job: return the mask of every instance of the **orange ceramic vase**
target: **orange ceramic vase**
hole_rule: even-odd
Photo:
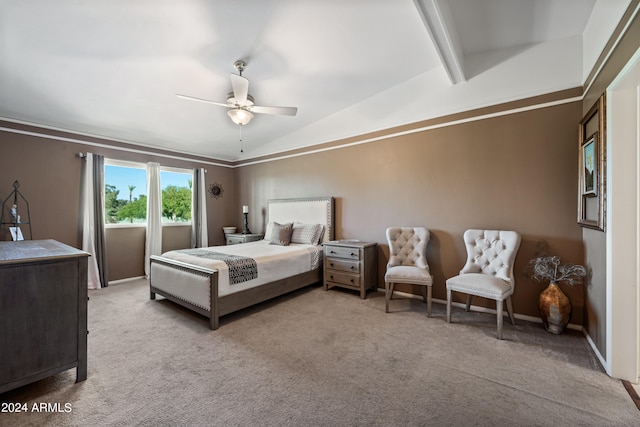
[[[540,294],[539,301],[539,308],[544,326],[547,331],[554,334],[562,334],[568,324],[572,307],[569,299],[560,288],[557,283],[552,283]]]

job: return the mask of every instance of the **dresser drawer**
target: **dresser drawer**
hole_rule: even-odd
[[[235,233],[225,234],[226,240],[226,244],[229,245],[240,244],[247,243],[260,240],[263,238],[263,234],[247,234]]]
[[[360,263],[357,261],[352,261],[334,258],[327,258],[326,263],[327,261],[327,269],[336,270],[346,272],[356,273],[360,273]]]
[[[229,245],[239,244],[244,243],[244,238],[240,237],[227,237],[226,240],[226,244]]]
[[[345,273],[341,273],[336,271],[329,270],[326,272],[327,276],[325,279],[331,282],[342,285],[357,287],[359,288],[361,285],[361,275],[353,275]]]
[[[342,258],[346,259],[359,260],[360,258],[360,252],[358,248],[343,247],[331,246],[325,246],[325,252],[326,256],[331,257]]]

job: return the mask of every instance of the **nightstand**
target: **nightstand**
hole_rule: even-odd
[[[262,240],[264,235],[262,234],[251,234],[234,233],[225,235],[226,239],[226,244],[229,245],[240,244],[245,243]]]
[[[327,290],[335,286],[356,290],[360,291],[361,298],[366,298],[366,290],[370,288],[375,289],[377,286],[377,244],[374,242],[361,242],[357,240],[339,240],[324,243],[324,257],[323,261],[324,275],[324,289]]]

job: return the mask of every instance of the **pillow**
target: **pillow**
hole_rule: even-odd
[[[317,245],[320,238],[320,235],[323,229],[321,224],[312,224],[294,223],[292,233],[291,239],[291,243],[296,243],[313,245]]]
[[[266,227],[264,236],[264,240],[270,241],[272,232],[273,230],[274,222],[269,222]]]
[[[324,242],[329,240],[329,234],[325,232],[329,229],[324,225],[320,224],[320,232],[318,238],[318,244],[320,244]]]
[[[293,226],[293,223],[281,224],[274,222],[272,228],[270,239],[270,244],[275,244],[284,246],[288,246],[291,242],[291,238]]]
[[[321,225],[321,229],[320,234],[318,240],[318,244],[322,244],[331,240],[331,227],[329,226]]]

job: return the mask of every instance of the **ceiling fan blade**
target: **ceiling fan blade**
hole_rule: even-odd
[[[229,105],[225,103],[221,103],[208,100],[189,96],[186,95],[176,94],[177,97],[180,98],[192,101],[196,101],[225,107],[229,107]]]
[[[248,109],[255,113],[259,113],[276,115],[280,115],[295,116],[297,113],[297,107],[286,107],[264,106],[252,106]]]
[[[234,95],[237,104],[241,106],[245,106],[247,101],[249,83],[248,79],[236,74],[230,74],[230,77]]]

